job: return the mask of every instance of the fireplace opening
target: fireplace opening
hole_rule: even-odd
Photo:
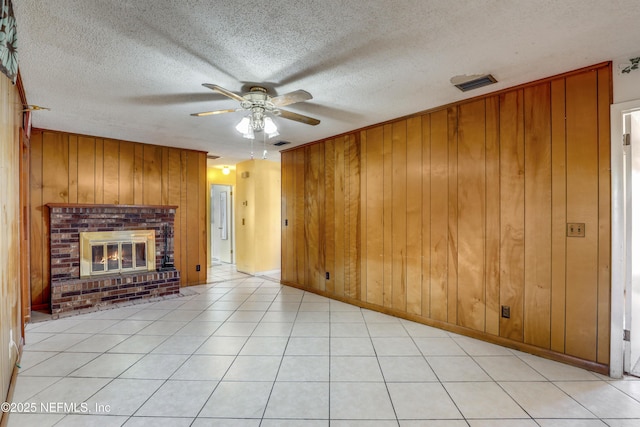
[[[81,277],[109,274],[115,274],[138,271],[155,271],[155,232],[151,230],[133,230],[131,231],[89,232],[80,232],[80,273]]]

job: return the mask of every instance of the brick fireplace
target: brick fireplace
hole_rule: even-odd
[[[159,297],[179,293],[180,274],[174,267],[174,220],[177,206],[115,205],[47,204],[49,212],[51,284],[51,311],[53,315],[71,311],[148,298]],[[108,265],[115,263],[120,267],[112,272],[107,270],[95,275],[81,274],[81,236],[100,236],[91,247],[94,254],[103,247],[106,252],[115,246],[121,253],[127,253],[128,243],[118,236],[133,235],[132,252],[139,244],[136,236],[151,235],[145,248],[145,260],[152,257],[144,268],[122,269],[126,258],[105,258],[102,262]],[[99,266],[99,259],[94,264]]]

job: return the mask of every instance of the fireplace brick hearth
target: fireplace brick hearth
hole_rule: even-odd
[[[177,206],[113,205],[48,204],[49,214],[49,232],[51,259],[51,312],[55,315],[65,312],[148,298],[165,296],[179,293],[180,273],[173,267],[174,247],[174,220]],[[126,230],[153,230],[155,234],[155,271],[147,271],[105,275],[80,278],[80,232],[101,231],[124,231]],[[168,237],[165,243],[165,230]]]

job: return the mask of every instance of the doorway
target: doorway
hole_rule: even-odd
[[[212,184],[210,188],[211,238],[210,246],[211,260],[211,265],[219,265],[222,263],[234,264],[234,260],[233,211],[233,197],[232,186],[215,184]]]
[[[624,373],[640,377],[640,261],[640,186],[640,100],[627,103],[612,105],[611,175],[612,185],[612,270],[611,327],[611,345],[610,376],[621,377]]]

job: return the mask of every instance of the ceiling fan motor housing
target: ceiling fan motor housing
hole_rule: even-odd
[[[267,93],[267,89],[261,86],[252,86],[249,92],[243,95],[239,95],[235,93],[216,85],[203,82],[203,86],[220,93],[230,98],[240,102],[240,109],[229,109],[210,111],[198,113],[193,113],[192,116],[206,116],[239,111],[243,110],[251,112],[250,117],[252,129],[256,131],[264,130],[264,120],[268,113],[288,119],[315,126],[320,123],[320,120],[316,119],[286,110],[281,110],[280,107],[312,99],[312,95],[303,90],[299,90],[277,96],[273,98]]]

